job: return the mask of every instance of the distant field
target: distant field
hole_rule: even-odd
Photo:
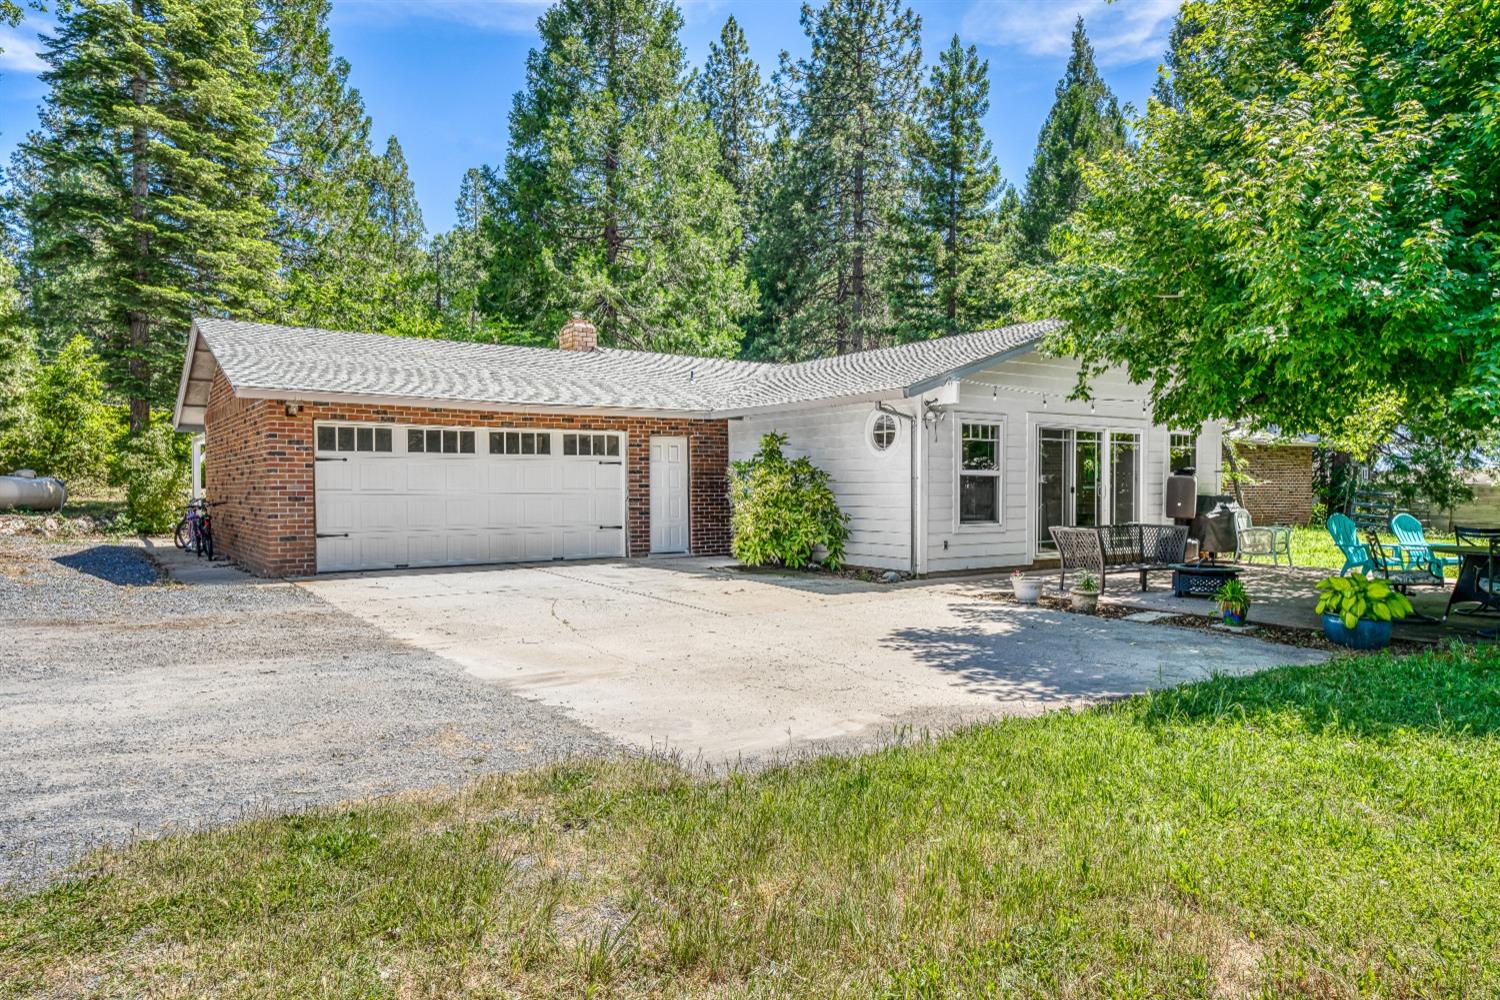
[[[939,741],[707,781],[663,762],[565,765],[477,785],[149,842],[93,857],[76,878],[37,895],[0,900],[0,994],[75,996],[552,996],[1040,997],[1477,996],[1500,994],[1500,693],[1500,654],[1493,647],[1401,658],[1368,657],[1197,684],[1095,710],[983,725]]]

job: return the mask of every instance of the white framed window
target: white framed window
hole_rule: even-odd
[[[475,431],[469,430],[434,428],[407,428],[407,453],[412,454],[475,454]]]
[[[997,422],[964,421],[959,424],[958,522],[962,525],[998,524],[1001,520],[1001,424]]]
[[[1169,434],[1168,465],[1168,475],[1179,468],[1196,467],[1197,461],[1196,453],[1197,435],[1191,431],[1172,430]]]
[[[489,435],[489,453],[495,455],[550,455],[552,448],[552,433],[544,431],[492,431]]]
[[[867,440],[870,447],[878,454],[887,452],[896,441],[899,433],[896,418],[890,414],[878,410],[872,413],[867,425]]]
[[[564,433],[563,438],[563,456],[603,456],[616,457],[620,455],[620,436],[615,433]]]
[[[393,432],[389,426],[371,426],[318,424],[316,428],[316,448],[318,452],[337,453],[359,452],[390,453],[393,447]]]

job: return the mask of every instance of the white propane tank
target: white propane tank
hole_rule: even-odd
[[[66,499],[66,489],[61,481],[52,477],[37,477],[32,469],[22,469],[9,476],[0,476],[0,510],[23,508],[36,511],[56,511],[62,507]]]

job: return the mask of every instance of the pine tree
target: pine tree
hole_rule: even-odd
[[[22,395],[34,357],[30,333],[25,322],[18,272],[11,262],[14,253],[4,231],[0,229],[0,473],[16,464],[18,444],[15,433],[21,419],[23,406]]]
[[[486,225],[493,254],[485,294],[500,321],[549,339],[572,312],[583,311],[598,326],[602,343],[636,348],[716,354],[734,353],[742,336],[736,320],[753,302],[742,264],[733,258],[742,234],[733,188],[719,175],[716,142],[695,101],[687,95],[678,9],[667,0],[560,0],[539,19],[541,45],[528,56],[526,88],[516,97],[510,120],[510,146],[496,212]]]
[[[296,324],[401,333],[431,332],[433,324],[424,286],[431,280],[421,246],[423,235],[399,142],[380,156],[371,148],[371,123],[360,95],[349,83],[350,64],[334,55],[328,27],[330,0],[259,0],[263,70],[277,98],[268,113],[277,134],[273,146],[277,191],[274,239],[281,252],[285,288],[276,312],[283,321]]]
[[[888,299],[896,225],[905,194],[906,166],[902,141],[910,129],[920,70],[919,18],[896,0],[831,0],[819,10],[804,5],[801,21],[811,43],[811,54],[796,62],[785,56],[779,76],[786,133],[776,152],[775,189],[767,194],[756,245],[754,273],[767,305],[758,318],[753,349],[756,354],[787,357],[859,350],[884,344],[894,336]]]
[[[989,107],[988,63],[981,61],[973,45],[965,49],[955,34],[921,92],[911,142],[911,193],[902,233],[904,256],[892,294],[899,330],[908,339],[972,331],[996,323],[1003,315],[1000,293],[1004,272],[1014,263],[1016,243],[1002,223],[999,204],[1010,188],[1004,184],[981,122]]]
[[[470,168],[464,175],[455,205],[455,227],[434,237],[431,248],[432,270],[434,276],[433,305],[447,336],[465,339],[480,339],[482,335],[480,303],[480,292],[489,255],[482,228],[492,211],[494,181],[484,169]]]
[[[90,270],[97,278],[89,288],[105,324],[100,345],[112,390],[128,399],[132,430],[146,426],[150,407],[168,405],[175,394],[184,334],[192,313],[258,315],[267,311],[277,252],[269,240],[268,127],[261,112],[270,104],[251,37],[251,12],[242,0],[82,0],[64,9],[44,56],[51,68],[42,77],[50,88],[43,125],[21,151],[43,182],[31,191],[23,212],[30,239],[28,266],[36,283],[75,284],[78,273]]]
[[[1022,225],[1027,253],[1035,260],[1051,259],[1046,243],[1052,228],[1072,214],[1084,196],[1082,166],[1107,151],[1125,146],[1125,122],[1115,97],[1099,75],[1081,16],[1075,22],[1070,58],[1064,76],[1057,85],[1055,100],[1039,136],[1033,165],[1028,172],[1023,202]]]
[[[749,221],[754,207],[754,194],[764,161],[767,129],[770,119],[769,88],[763,83],[757,63],[750,59],[746,38],[732,14],[722,29],[719,41],[711,43],[703,72],[696,81],[696,92],[717,137],[720,157],[719,170],[735,191],[742,219]]]

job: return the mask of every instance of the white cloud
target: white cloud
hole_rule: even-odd
[[[990,45],[1015,47],[1033,56],[1067,56],[1075,18],[1082,15],[1100,65],[1117,66],[1161,58],[1173,20],[1179,8],[1179,0],[983,0],[976,0],[964,14],[963,33],[967,39]]]
[[[31,74],[36,74],[48,68],[38,53],[42,45],[35,35],[29,32],[18,31],[7,26],[0,25],[0,57],[0,70]]]

